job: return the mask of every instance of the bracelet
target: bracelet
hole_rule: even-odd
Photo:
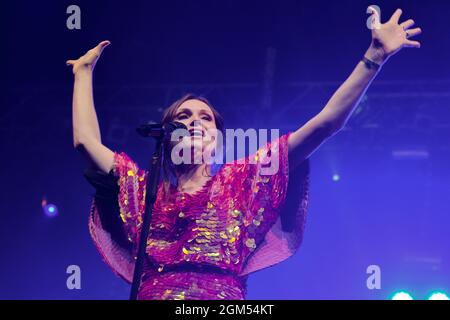
[[[381,66],[373,61],[369,59],[364,56],[362,59],[362,60],[365,64],[365,66],[369,69],[373,69],[378,70]]]

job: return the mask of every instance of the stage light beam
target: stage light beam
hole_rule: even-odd
[[[429,296],[428,300],[450,300],[448,295],[443,292],[434,292]]]
[[[338,174],[333,174],[332,179],[335,183],[336,182],[340,180],[340,175]]]
[[[414,300],[412,296],[407,292],[403,291],[399,291],[401,292],[397,292],[393,295],[391,300]]]
[[[58,214],[58,209],[56,205],[52,204],[46,204],[42,207],[43,209],[43,211],[46,216],[51,218],[57,216]]]

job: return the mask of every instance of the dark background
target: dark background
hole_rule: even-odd
[[[96,67],[94,82],[96,108],[101,126],[103,143],[112,149],[125,151],[145,168],[152,146],[137,136],[134,128],[146,120],[158,121],[163,109],[187,91],[206,95],[225,117],[227,128],[280,128],[283,132],[296,129],[321,110],[331,95],[352,71],[370,44],[370,31],[366,27],[368,1],[192,1],[9,1],[2,4],[1,19],[2,104],[0,109],[1,175],[1,230],[0,299],[127,299],[129,287],[109,271],[96,251],[88,234],[87,220],[93,189],[82,176],[86,161],[73,149],[71,127],[72,71],[65,64],[66,59],[75,59],[102,40],[111,40]],[[249,280],[248,299],[387,299],[397,290],[408,290],[416,299],[422,299],[435,289],[450,292],[449,236],[450,210],[449,156],[450,112],[450,36],[448,28],[449,1],[378,1],[384,23],[399,6],[404,12],[401,21],[412,17],[423,30],[420,49],[406,49],[390,59],[363,99],[347,127],[312,156],[311,202],[304,243],[296,255],[283,263],[255,274]],[[72,264],[80,265],[82,274],[82,290],[67,290],[66,285],[66,267]],[[366,268],[371,264],[380,265],[382,273],[382,290],[368,290]],[[68,30],[66,9],[71,3],[81,7],[81,30]],[[43,214],[41,202],[44,197],[59,208],[59,216],[50,219]],[[339,174],[339,181],[332,181],[333,174]]]

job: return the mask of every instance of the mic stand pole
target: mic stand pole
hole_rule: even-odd
[[[130,296],[130,300],[137,300],[137,296],[141,281],[146,254],[147,240],[149,233],[151,219],[153,206],[156,200],[158,183],[160,174],[163,146],[164,133],[156,139],[156,147],[150,162],[150,168],[147,179],[146,185],[145,206],[145,211],[142,224],[137,259],[135,265],[133,279]]]

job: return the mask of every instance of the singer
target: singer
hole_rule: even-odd
[[[176,101],[165,110],[162,120],[163,125],[176,120],[185,125],[191,135],[180,141],[165,145],[162,176],[152,217],[147,247],[147,256],[138,296],[139,299],[246,299],[246,282],[249,274],[281,262],[295,253],[302,240],[308,201],[309,157],[321,144],[343,128],[362,96],[388,59],[405,47],[420,48],[420,43],[408,39],[421,33],[420,28],[412,28],[414,21],[410,19],[399,23],[402,11],[398,8],[387,23],[381,24],[376,9],[369,7],[372,13],[372,40],[368,49],[349,76],[320,112],[297,130],[282,136],[261,148],[243,162],[231,161],[216,170],[208,163],[174,165],[170,156],[172,148],[179,143],[190,143],[192,153],[213,147],[215,142],[205,138],[211,130],[225,131],[222,117],[207,99],[189,94]],[[113,151],[102,144],[96,113],[94,108],[92,76],[95,65],[109,41],[103,41],[76,60],[67,60],[74,74],[73,111],[73,146],[85,155],[93,165],[85,171],[85,177],[97,189],[92,203],[89,222],[90,233],[97,248],[104,260],[115,273],[126,281],[131,282],[145,203],[145,189],[148,172],[140,168],[125,152]],[[278,171],[272,175],[261,175],[261,161],[265,154],[270,161],[279,160]],[[249,163],[252,156],[257,163]]]

